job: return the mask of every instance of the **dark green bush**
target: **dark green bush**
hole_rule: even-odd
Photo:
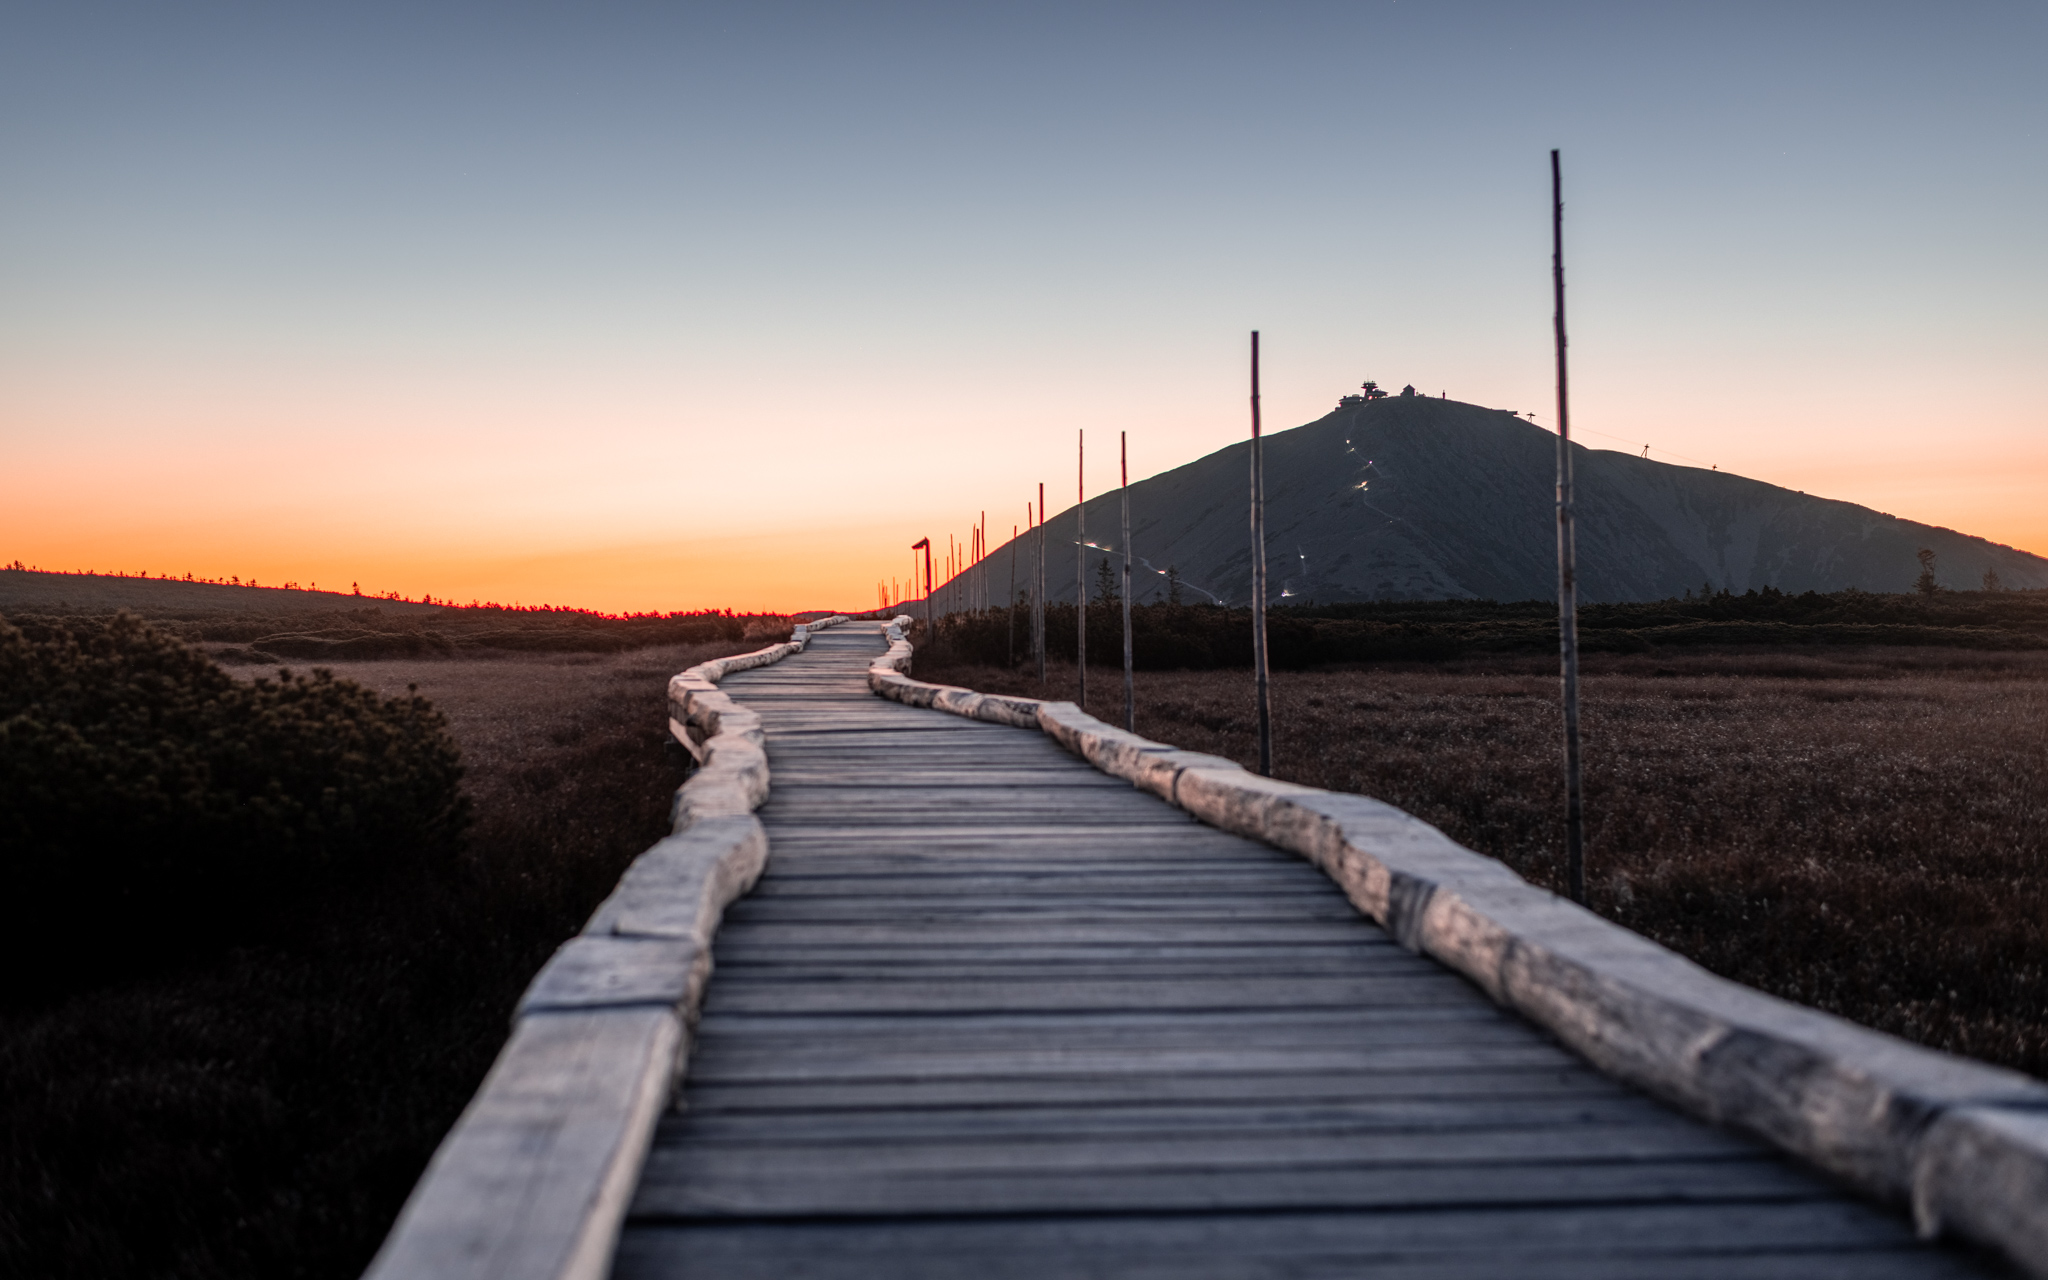
[[[458,752],[439,714],[422,698],[388,699],[322,671],[242,684],[177,641],[125,615],[22,630],[0,621],[0,948],[14,959],[59,948],[67,972],[269,935],[319,911],[324,898],[355,891],[398,871],[427,872],[453,858],[467,817]],[[35,964],[9,967],[37,986]]]

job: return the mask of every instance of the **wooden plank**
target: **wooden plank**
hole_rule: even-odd
[[[750,896],[757,902],[794,897],[834,897],[855,900],[877,897],[946,897],[967,895],[1053,897],[1128,896],[1142,898],[1205,898],[1218,893],[1287,898],[1309,898],[1351,904],[1332,886],[1294,876],[1285,868],[1245,868],[1226,871],[1184,872],[1165,879],[1155,871],[1133,873],[1083,869],[1068,871],[1008,872],[981,870],[940,875],[878,870],[863,874],[819,873],[779,875]]]
[[[1034,1174],[1018,1171],[982,1174],[958,1170],[927,1174],[782,1172],[757,1178],[721,1175],[701,1179],[675,1169],[666,1151],[651,1152],[630,1212],[634,1218],[1064,1213],[1335,1209],[1443,1209],[1487,1206],[1803,1200],[1828,1194],[1811,1176],[1769,1160],[1587,1164],[1408,1166],[1389,1169],[1288,1167]]]
[[[1319,898],[1241,900],[1227,894],[1195,899],[1129,896],[1037,905],[996,897],[926,901],[822,899],[769,901],[745,898],[728,907],[728,919],[747,922],[838,922],[885,921],[1020,923],[1049,927],[1114,921],[1156,926],[1165,923],[1269,921],[1287,925],[1300,920],[1357,922],[1356,910],[1341,899]]]
[[[783,1144],[1049,1138],[1064,1135],[1196,1135],[1234,1133],[1331,1137],[1350,1133],[1521,1130],[1592,1124],[1690,1129],[1666,1109],[1644,1098],[1556,1093],[1483,1098],[1346,1098],[1309,1101],[1263,1097],[1222,1102],[1130,1102],[1090,1106],[1063,1104],[1006,1107],[905,1105],[857,1109],[795,1108],[740,1114],[692,1111],[674,1112],[663,1121],[658,1141],[665,1145],[698,1142]]]
[[[1282,954],[1269,958],[1239,956],[1181,957],[1151,959],[1129,956],[1056,958],[1034,955],[984,959],[964,948],[955,952],[884,958],[853,957],[846,954],[719,956],[721,971],[726,979],[765,982],[854,982],[920,980],[1034,981],[1195,980],[1220,981],[1241,977],[1281,980],[1296,978],[1437,976],[1418,968],[1413,957],[1393,952],[1312,957]]]
[[[1318,920],[1288,916],[1249,920],[1190,917],[1099,920],[1049,918],[1041,914],[1019,920],[977,919],[970,923],[933,920],[875,922],[871,917],[837,920],[745,917],[745,898],[728,908],[728,919],[741,914],[745,930],[723,930],[720,938],[743,937],[749,944],[776,945],[785,941],[814,941],[820,944],[857,944],[864,941],[891,942],[971,943],[978,938],[995,943],[1094,943],[1137,944],[1146,942],[1196,944],[1206,939],[1242,943],[1351,939],[1363,925],[1358,919]]]
[[[802,965],[820,963],[1043,963],[1189,960],[1252,964],[1274,963],[1288,959],[1316,962],[1357,957],[1377,964],[1411,966],[1420,971],[1430,963],[1388,942],[1318,944],[1281,942],[1198,945],[1117,942],[1092,944],[1015,942],[979,946],[969,943],[926,943],[910,939],[854,945],[764,945],[755,939],[720,939],[714,949],[720,964]]]
[[[988,979],[864,981],[832,984],[762,981],[742,972],[717,985],[707,1000],[707,1010],[750,1012],[838,1012],[895,1011],[924,1013],[1035,1010],[1270,1008],[1276,1006],[1346,1010],[1361,1004],[1429,1004],[1466,985],[1450,974],[1382,980],[1367,978],[1199,978],[1148,982],[1116,979],[1006,981]]]
[[[1200,1017],[1181,1025],[1175,1017],[1148,1011],[1144,1018],[1088,1016],[1053,1018],[1038,1015],[935,1019],[919,1013],[903,1017],[780,1017],[747,1019],[736,1029],[737,1016],[721,1016],[697,1037],[699,1054],[772,1053],[796,1060],[808,1056],[851,1056],[871,1053],[922,1054],[1116,1050],[1138,1051],[1314,1048],[1331,1051],[1390,1050],[1400,1048],[1441,1050],[1472,1045],[1555,1048],[1490,1019],[1387,1021],[1370,1026],[1324,1017],[1304,1017],[1281,1023]]]
[[[1059,1077],[1101,1079],[1114,1076],[1225,1075],[1268,1074],[1272,1090],[1287,1089],[1286,1077],[1298,1074],[1385,1071],[1417,1072],[1514,1067],[1548,1069],[1580,1065],[1555,1046],[1532,1044],[1501,1046],[1403,1046],[1381,1049],[1348,1046],[1338,1049],[1220,1045],[1196,1049],[1123,1047],[1098,1051],[1049,1049],[1037,1053],[1008,1049],[984,1054],[872,1053],[835,1060],[807,1058],[781,1051],[759,1054],[707,1048],[691,1064],[692,1082],[749,1081],[892,1080]]]
[[[1018,1255],[993,1242],[987,1254],[931,1235],[888,1233],[891,1254],[876,1246],[883,1231],[863,1223],[769,1227],[649,1224],[628,1230],[615,1274],[621,1280],[710,1273],[738,1280],[777,1280],[800,1274],[810,1280],[868,1280],[883,1273],[897,1280],[954,1280],[969,1273],[979,1280],[1042,1280],[1046,1276],[1113,1276],[1126,1280],[1428,1280],[1644,1280],[1896,1280],[1979,1276],[1975,1267],[1912,1244],[1785,1244],[1772,1252],[1750,1249],[1676,1253],[1673,1245],[1609,1246],[1591,1229],[1575,1251],[1532,1252],[1515,1237],[1481,1236],[1461,1251],[1406,1256],[1363,1245],[1301,1257],[1280,1249],[1260,1258],[1229,1248],[1187,1253],[1158,1245],[1146,1222],[1115,1219],[1124,1236],[1105,1246],[1074,1248],[1059,1234]],[[1693,1212],[1701,1219],[1691,1241],[1723,1225],[1702,1208]],[[1007,1243],[1009,1232],[988,1232]],[[1227,1224],[1245,1220],[1214,1215]]]
[[[783,1110],[846,1111],[929,1106],[960,1106],[991,1110],[1065,1105],[1106,1106],[1167,1103],[1246,1104],[1284,1097],[1294,1101],[1342,1103],[1366,1095],[1382,1100],[1419,1099],[1444,1101],[1613,1096],[1613,1083],[1574,1062],[1539,1068],[1523,1062],[1491,1068],[1441,1068],[1239,1073],[1036,1076],[991,1075],[980,1077],[842,1079],[824,1073],[805,1079],[766,1080],[747,1077],[692,1077],[685,1104],[691,1114],[722,1113],[764,1114]]]
[[[1254,1131],[1212,1130],[1164,1134],[1085,1124],[1030,1133],[912,1135],[871,1128],[833,1142],[781,1128],[779,1139],[729,1132],[720,1140],[691,1125],[672,1131],[651,1158],[642,1180],[705,1183],[719,1178],[806,1178],[828,1168],[833,1178],[951,1175],[991,1178],[1006,1174],[1138,1175],[1160,1171],[1203,1174],[1289,1170],[1433,1169],[1438,1166],[1518,1166],[1525,1180],[1541,1180],[1547,1170],[1569,1165],[1733,1161],[1782,1163],[1776,1153],[1700,1126],[1672,1124],[1578,1125],[1444,1127],[1427,1132],[1373,1130],[1319,1131],[1275,1126]]]

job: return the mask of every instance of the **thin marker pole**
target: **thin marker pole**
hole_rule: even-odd
[[[1046,529],[1048,524],[1044,499],[1044,486],[1042,481],[1039,485],[1038,524],[1038,536],[1036,542],[1036,581],[1035,634],[1039,677],[1043,685],[1048,680],[1046,644]]]
[[[1026,596],[1027,650],[1027,660],[1035,661],[1037,649],[1036,559],[1027,566]],[[1034,534],[1034,547],[1038,525],[1033,504],[1027,502],[1027,520],[1026,531]]]
[[[1251,331],[1251,373],[1250,518],[1252,545],[1253,597],[1253,639],[1260,775],[1270,776],[1272,771],[1272,750],[1266,612],[1267,573],[1263,513],[1263,481],[1259,378],[1259,332]]]
[[[1016,559],[1018,543],[1021,539],[1019,527],[1013,523],[1013,538],[1011,544],[1009,593],[1006,602],[1006,617],[1008,625],[1008,668],[1014,670],[1014,649],[1016,576]]]
[[[1085,430],[1077,432],[1077,666],[1079,686],[1079,705],[1084,712],[1087,706],[1087,661],[1086,656],[1087,608],[1085,506]]]
[[[1556,509],[1558,545],[1560,646],[1565,748],[1567,871],[1569,897],[1580,904],[1585,903],[1582,778],[1576,622],[1576,567],[1572,462],[1569,450],[1569,435],[1564,273],[1562,253],[1562,207],[1559,151],[1551,150],[1553,186],[1553,237],[1554,329],[1558,420]]]
[[[1131,527],[1128,482],[1127,433],[1120,432],[1121,502],[1121,534],[1123,546],[1122,594],[1123,657],[1125,729],[1135,732],[1135,715],[1131,608],[1132,572]]]

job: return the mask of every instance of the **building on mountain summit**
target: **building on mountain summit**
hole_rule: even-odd
[[[1416,396],[1416,391],[1412,384],[1405,385],[1400,395],[1405,398],[1412,398]]]
[[[1377,385],[1376,381],[1368,380],[1362,384],[1360,393],[1346,395],[1340,398],[1338,409],[1354,407],[1369,401],[1384,398],[1387,393]]]

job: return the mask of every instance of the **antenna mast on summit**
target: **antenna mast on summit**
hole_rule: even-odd
[[[1557,434],[1557,514],[1560,646],[1565,748],[1567,874],[1569,895],[1576,903],[1585,904],[1583,808],[1576,621],[1576,568],[1572,463],[1569,451],[1568,391],[1562,236],[1561,170],[1558,150],[1550,151],[1553,186],[1553,242],[1554,326],[1558,425]]]

